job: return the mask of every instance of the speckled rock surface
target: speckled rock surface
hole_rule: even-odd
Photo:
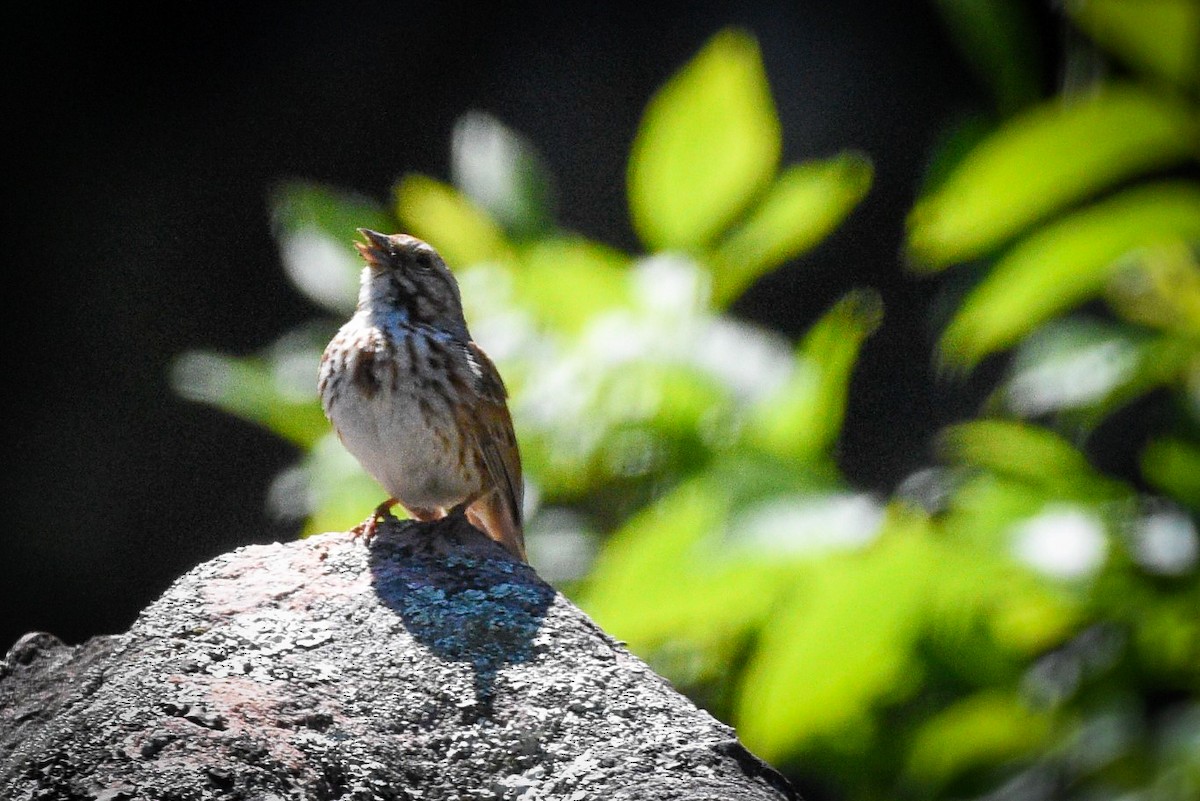
[[[0,799],[162,800],[256,799],[795,799],[783,779],[739,746],[732,731],[692,705],[523,565],[464,523],[385,525],[370,547],[337,532],[290,544],[242,548],[201,565],[177,581],[126,633],[68,647],[47,634],[27,635],[0,664]]]

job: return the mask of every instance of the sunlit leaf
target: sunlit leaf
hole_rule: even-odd
[[[1067,409],[1083,408],[1099,402],[1132,377],[1144,355],[1145,345],[1126,328],[1082,317],[1072,317],[1050,322],[1022,341],[1012,360],[1009,378],[1003,390],[1006,407],[1025,417],[1034,417]]]
[[[947,503],[946,528],[974,551],[991,555],[1007,553],[1010,542],[1008,532],[1016,522],[1031,517],[1046,503],[1047,495],[1043,488],[1019,475],[1015,476],[1000,472],[971,471],[961,480]]]
[[[330,429],[322,411],[316,393],[316,358],[311,361],[308,377],[311,387],[305,396],[281,386],[281,377],[267,360],[260,358],[240,358],[209,352],[193,351],[180,355],[172,366],[172,383],[176,392],[187,399],[212,405],[241,418],[258,424],[300,446],[310,446]]]
[[[1008,114],[1039,99],[1041,92],[1041,66],[1036,46],[1037,39],[1035,26],[1026,6],[1006,0],[937,0],[936,5],[962,54],[990,89],[1001,113]]]
[[[531,143],[490,114],[474,111],[464,115],[456,122],[452,137],[451,173],[454,183],[469,197],[514,236],[524,238],[545,232],[552,223],[552,199],[551,180],[540,156]]]
[[[1132,2],[1128,0],[1088,0],[1063,4],[1064,11],[1099,44],[1117,55],[1136,69],[1164,79],[1182,88],[1200,86],[1200,5],[1193,0],[1155,0],[1151,2]]]
[[[644,647],[648,650],[673,642],[709,647],[747,636],[751,629],[765,624],[780,595],[791,588],[796,579],[796,568],[789,563],[763,560],[732,560],[725,564],[715,561],[705,569],[686,575],[676,587],[649,610],[643,608],[638,637],[626,638],[634,649]]]
[[[880,530],[885,512],[878,501],[868,493],[841,490],[836,488],[813,491],[772,491],[762,501],[739,511],[730,524],[730,540],[768,558],[793,557],[819,558],[828,552],[859,549],[874,541]]]
[[[721,419],[728,414],[732,401],[726,388],[713,376],[686,364],[651,360],[630,362],[618,369],[610,369],[601,375],[585,410],[567,423],[572,430],[594,438],[594,468],[603,476],[624,479],[650,474],[662,477],[673,474],[694,472],[703,465],[708,455],[702,439],[701,422],[707,419]]]
[[[1082,453],[1059,435],[1047,429],[1015,421],[1001,420],[979,420],[950,426],[941,435],[941,454],[950,461],[988,470],[1046,488],[1067,498],[1105,497],[1119,492],[1117,486],[1097,473]]]
[[[831,159],[790,166],[784,170],[746,220],[731,231],[712,253],[713,273],[713,301],[719,307],[727,305],[759,276],[813,247],[838,225],[866,193],[871,183],[872,169],[870,161],[860,154],[848,153]]]
[[[752,409],[747,431],[748,440],[767,452],[803,462],[813,459],[830,449],[840,433],[844,416],[850,377],[862,343],[878,326],[882,317],[882,304],[878,295],[870,291],[856,291],[841,300],[815,324],[797,349],[797,366],[793,378],[778,391]]]
[[[1124,178],[1195,156],[1199,132],[1195,115],[1175,101],[1128,86],[1112,86],[1089,98],[1070,102],[1056,101],[1040,105],[1013,119],[974,149],[937,191],[919,200],[908,219],[908,248],[918,267],[938,268],[987,253],[1034,222]]]
[[[968,367],[990,353],[1009,346],[1055,315],[1101,293],[1120,258],[1139,248],[1149,248],[1180,240],[1200,241],[1200,187],[1183,183],[1162,183],[1132,188],[1069,216],[1030,235],[1000,259],[984,281],[973,290],[947,328],[941,342],[942,353],[948,360]]]
[[[945,183],[967,155],[996,130],[997,122],[991,116],[980,113],[972,113],[961,115],[947,122],[939,133],[931,149],[931,153],[919,189],[920,196],[931,195]]]
[[[914,678],[912,646],[919,630],[931,565],[928,541],[914,532],[885,532],[879,543],[868,551],[827,558],[816,568],[798,575],[789,603],[762,630],[757,650],[742,677],[737,707],[738,733],[751,750],[769,760],[785,756],[813,737],[832,733],[860,719],[881,696],[898,694]]]
[[[422,175],[411,174],[404,177],[395,189],[397,216],[404,225],[407,232],[428,242],[438,250],[452,269],[465,267],[477,262],[504,258],[510,255],[511,250],[500,227],[482,210],[451,186]]]
[[[1033,517],[1022,521],[1009,532],[1012,556],[1015,562],[1024,565],[1053,582],[1073,582],[1093,578],[1104,566],[1111,548],[1103,508],[1095,504],[1070,502],[1070,496],[1060,490]]]
[[[628,304],[630,300],[629,258],[620,252],[582,238],[561,238],[539,240],[521,252],[519,269],[514,270],[517,303],[529,305],[539,320],[555,329],[572,333],[577,332],[602,312]]]
[[[724,469],[690,479],[635,516],[605,543],[580,604],[606,628],[643,653],[671,642],[710,643],[743,633],[771,610],[778,594],[795,580],[795,563],[748,549],[732,549],[723,535],[732,507],[773,492],[792,480],[769,464],[726,464]]]
[[[933,716],[918,729],[908,755],[907,773],[911,779],[922,784],[938,788],[968,770],[1003,763],[1040,749],[1051,732],[1051,722],[1047,716],[1033,711],[1016,696],[996,690],[986,690],[961,700]]]
[[[940,570],[935,589],[936,625],[975,623],[981,616],[994,642],[1006,651],[1022,656],[1041,654],[1060,643],[1074,631],[1082,611],[1063,594],[1050,592],[1043,577],[1012,559],[1012,530],[1035,516],[1061,491],[1056,487],[1047,488],[1039,477],[1031,478],[1023,472],[999,470],[973,473],[960,482],[940,519],[942,536],[948,539],[938,558]],[[1088,486],[1088,478],[1077,479],[1072,473],[1063,483]],[[1065,496],[1082,494],[1071,489],[1061,495]],[[1036,449],[1030,458],[1038,458]]]
[[[316,228],[333,240],[348,244],[357,238],[356,229],[363,226],[391,234],[395,222],[382,205],[367,198],[315,183],[303,181],[288,181],[276,186],[270,196],[272,220],[277,232]]]
[[[1013,666],[1000,663],[1001,658],[1042,653],[1070,636],[1079,614],[1059,594],[1050,591],[1041,576],[1012,560],[1012,527],[1032,517],[1045,506],[1046,496],[1024,482],[982,474],[964,483],[955,496],[951,510],[939,519],[942,549],[937,553],[938,575],[932,587],[931,625],[941,637],[968,632],[986,631],[995,647],[981,653],[955,654],[955,659],[987,659],[989,664],[976,667],[993,681]]]
[[[720,527],[728,514],[729,499],[704,479],[695,479],[680,486],[631,519],[607,541],[595,564],[587,590],[579,603],[605,629],[629,642],[652,643],[664,634],[663,622],[651,612],[680,593],[678,583],[688,574],[697,544]]]
[[[711,39],[694,59],[668,81],[649,103],[634,141],[628,169],[629,199],[632,221],[642,241],[652,249],[694,250],[705,245],[737,216],[774,175],[780,156],[781,140],[780,126],[756,42],[746,33],[728,29]]]
[[[524,471],[537,479],[539,491],[556,503],[579,501],[595,490],[599,484],[598,471],[594,469],[594,448],[581,449],[574,443],[567,443],[557,430],[536,429],[518,419],[516,426],[520,433],[519,442]]]
[[[1149,338],[1130,331],[1126,336],[1099,344],[1091,351],[1078,354],[1078,359],[1065,363],[1045,363],[1035,371],[1022,375],[1022,386],[1010,385],[1009,397],[1013,402],[1013,408],[1033,417],[1039,405],[1049,412],[1047,403],[1075,401],[1074,409],[1061,405],[1061,420],[1077,432],[1086,433],[1103,423],[1115,411],[1158,388],[1175,385],[1195,358],[1196,346],[1182,338],[1166,337]]]
[[[731,402],[728,394],[716,378],[689,365],[648,361],[630,365],[611,375],[602,394],[628,398],[638,391],[650,401],[642,406],[646,415],[645,419],[652,421],[659,432],[681,435],[697,435],[702,421],[706,415],[715,415]],[[611,397],[602,402],[612,408]],[[614,409],[609,414],[622,414]]]
[[[987,620],[990,633],[998,643],[1015,652],[1030,657],[1042,654],[1066,641],[1077,630],[1081,620],[1086,619],[1086,611],[1063,594],[1047,592],[1045,582],[1031,572],[1027,571],[1018,576],[1008,575],[1007,591],[989,612]]]
[[[1200,510],[1200,447],[1196,443],[1174,438],[1165,438],[1152,441],[1142,453],[1141,462],[1142,472],[1150,482],[1173,498],[1195,510]]]
[[[314,183],[295,181],[281,184],[275,188],[270,197],[273,228],[285,272],[294,285],[315,302],[332,311],[344,313],[354,308],[357,295],[358,277],[362,264],[351,244],[357,237],[356,228],[364,227],[391,233],[397,224],[380,205],[369,200]]]
[[[1069,478],[1087,477],[1094,474],[1093,468],[1078,450],[1060,436],[1050,430],[1019,422],[1003,420],[980,420],[950,426],[942,434],[943,455],[950,460],[977,467],[983,467],[1007,475],[1040,481],[1061,476]]]

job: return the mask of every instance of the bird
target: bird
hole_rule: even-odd
[[[323,410],[342,444],[390,496],[353,532],[369,541],[397,503],[418,521],[431,521],[457,514],[526,563],[523,526],[523,483],[520,457],[504,384],[495,364],[471,337],[464,315],[458,283],[435,247],[405,232],[389,235],[359,227],[360,241],[353,242],[363,260],[356,310],[323,350],[317,383]]]

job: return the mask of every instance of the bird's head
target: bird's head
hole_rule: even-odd
[[[353,243],[367,264],[362,273],[359,306],[375,314],[395,314],[414,324],[426,324],[458,334],[460,327],[465,334],[460,292],[456,281],[442,258],[431,245],[415,237],[402,233],[387,235],[362,227],[358,231],[365,241]]]

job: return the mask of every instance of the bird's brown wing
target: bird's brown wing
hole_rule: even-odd
[[[525,561],[522,514],[523,487],[520,457],[511,417],[506,403],[507,393],[498,371],[488,356],[472,341],[467,346],[467,357],[472,370],[477,397],[474,425],[465,426],[464,430],[475,432],[475,446],[494,489],[478,499],[468,510],[468,515],[491,536]]]

